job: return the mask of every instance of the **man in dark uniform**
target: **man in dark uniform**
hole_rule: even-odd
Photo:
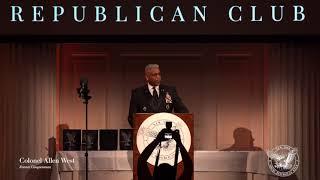
[[[160,84],[161,78],[160,70],[159,65],[155,64],[150,64],[145,67],[145,77],[147,84],[141,87],[135,88],[137,89],[132,90],[129,112],[128,121],[132,128],[133,126],[133,115],[136,113],[153,113],[166,112],[170,113],[174,111],[174,112],[179,113],[187,113],[189,112],[187,108],[183,103],[177,92],[175,87]]]

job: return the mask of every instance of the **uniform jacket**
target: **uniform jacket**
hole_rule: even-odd
[[[159,87],[159,101],[158,108],[154,108],[154,106],[152,106],[152,100],[153,98],[149,90],[147,85],[142,86],[132,90],[129,112],[128,120],[129,124],[133,127],[133,117],[135,113],[153,113],[166,112],[170,113],[174,111],[176,113],[187,113],[189,112],[187,108],[183,103],[181,99],[178,95],[175,87],[171,86],[163,85],[161,84]]]

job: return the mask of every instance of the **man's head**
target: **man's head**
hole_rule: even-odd
[[[160,69],[158,64],[148,64],[145,68],[145,78],[148,83],[153,86],[159,86],[160,84],[161,78]]]
[[[153,175],[155,180],[174,180],[176,179],[175,174],[176,176],[176,168],[175,168],[172,166],[166,163],[163,163],[161,164],[157,167],[158,169],[157,173]]]
[[[235,129],[233,134],[235,142],[236,145],[239,146],[246,146],[250,147],[253,146],[254,138],[252,137],[252,133],[249,129],[240,127],[240,128]]]

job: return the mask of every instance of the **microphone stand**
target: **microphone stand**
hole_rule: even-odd
[[[86,180],[88,180],[88,103],[91,98],[92,97],[88,95],[90,91],[88,88],[88,81],[86,80],[80,80],[80,88],[77,88],[77,93],[78,91],[79,96],[83,101],[83,102],[85,105],[85,125],[86,131],[85,136],[86,140],[85,149],[85,155],[86,163],[85,172]]]

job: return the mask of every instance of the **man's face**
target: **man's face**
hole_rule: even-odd
[[[147,70],[145,74],[146,81],[151,85],[154,86],[159,86],[160,84],[161,78],[160,69],[158,68],[152,68],[148,70]]]

